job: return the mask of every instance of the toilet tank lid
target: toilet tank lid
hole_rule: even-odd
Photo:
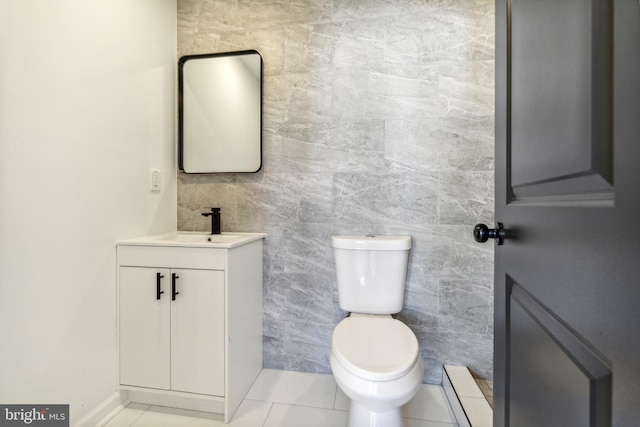
[[[378,235],[336,235],[332,237],[332,247],[341,249],[364,250],[407,250],[412,247],[411,236]]]

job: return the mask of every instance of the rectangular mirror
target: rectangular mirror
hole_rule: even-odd
[[[257,172],[261,168],[262,160],[262,59],[259,53],[253,50],[234,52],[184,56],[179,59],[178,110],[179,120],[178,155],[179,168],[187,173]]]

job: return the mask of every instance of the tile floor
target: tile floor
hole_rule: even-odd
[[[259,376],[228,426],[235,427],[343,427],[347,425],[349,399],[340,391],[331,375],[313,374],[278,370],[264,369]],[[209,427],[224,426],[222,415],[132,403],[110,419],[103,421],[99,426],[108,427]],[[434,385],[422,385],[416,397],[403,408],[405,427],[457,427],[453,413],[445,395],[442,387]]]

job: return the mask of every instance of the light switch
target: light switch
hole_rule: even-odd
[[[161,188],[161,177],[160,170],[151,168],[153,169],[150,169],[150,191],[153,192],[160,192]]]

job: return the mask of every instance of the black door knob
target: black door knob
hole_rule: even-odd
[[[490,229],[484,224],[479,224],[475,225],[473,232],[474,237],[475,241],[482,243],[486,242],[490,238],[496,239],[497,245],[502,245],[506,234],[502,223],[498,223],[496,229]]]

